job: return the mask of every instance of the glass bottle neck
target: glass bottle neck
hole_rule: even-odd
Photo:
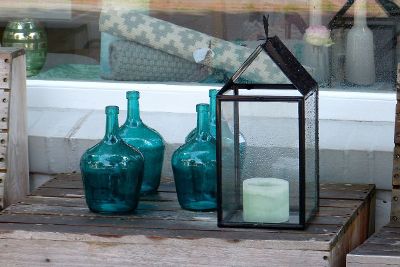
[[[216,95],[211,95],[210,98],[210,110],[209,117],[210,131],[211,135],[216,136]]]
[[[367,15],[367,11],[366,0],[358,0],[355,2],[354,11],[354,26],[359,27],[365,27],[367,24],[367,19],[366,21]]]
[[[119,139],[119,135],[118,133],[119,129],[118,118],[118,114],[116,113],[107,113],[106,118],[106,132],[103,140],[108,143],[116,143]]]
[[[197,132],[196,139],[205,141],[208,139],[209,133],[209,112],[206,110],[199,110],[197,114]]]
[[[142,124],[142,121],[140,117],[139,104],[139,102],[137,98],[128,98],[128,105],[127,124],[132,127],[136,127]]]

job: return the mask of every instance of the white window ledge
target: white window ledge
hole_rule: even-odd
[[[126,105],[125,92],[129,90],[138,90],[141,94],[140,106],[142,111],[182,113],[195,113],[195,104],[202,102],[208,102],[208,89],[214,88],[220,89],[222,84],[209,85],[169,83],[163,84],[150,83],[102,82],[56,81],[28,80],[28,106],[44,108],[63,108],[80,109],[101,110],[108,105],[118,105],[121,109],[125,109]],[[394,122],[396,97],[394,92],[353,92],[326,90],[321,89],[320,94],[320,119],[352,121],[387,122]]]

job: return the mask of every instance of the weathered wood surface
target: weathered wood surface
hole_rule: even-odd
[[[13,59],[11,65],[12,72],[11,72],[9,108],[8,129],[7,156],[7,173],[5,185],[5,196],[4,203],[5,207],[20,200],[28,194],[29,190],[29,171],[28,148],[27,117],[26,75],[25,55],[21,55]]]
[[[393,162],[392,183],[392,191],[391,214],[391,223],[400,226],[400,198],[399,200],[400,194],[400,63],[397,69],[397,81],[396,85],[397,95],[396,111],[395,118],[394,141],[395,144],[393,156]]]
[[[25,54],[23,49],[1,47],[0,50],[0,174],[0,209],[18,201],[27,195],[29,186],[28,140],[27,130],[26,73]]]
[[[0,264],[40,266],[47,262],[57,265],[89,266],[93,265],[106,266],[141,264],[148,265],[155,263],[164,265],[259,266],[344,266],[346,253],[361,243],[367,238],[369,230],[370,204],[374,195],[374,185],[347,185],[325,184],[321,186],[321,210],[305,231],[228,228],[217,228],[215,212],[194,212],[182,210],[178,204],[174,185],[171,179],[164,179],[158,194],[142,198],[137,211],[131,215],[113,216],[94,214],[87,209],[84,198],[80,176],[76,174],[59,175],[42,186],[18,204],[13,204],[0,214]]]
[[[391,267],[400,266],[400,228],[390,224],[384,227],[379,231],[372,236],[363,244],[347,255],[347,266],[352,267]]]

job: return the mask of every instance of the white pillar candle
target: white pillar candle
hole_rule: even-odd
[[[322,25],[322,15],[321,4],[321,0],[309,0],[310,18],[310,26],[321,25]]]
[[[289,182],[285,180],[276,178],[256,178],[244,179],[243,186],[243,217],[244,221],[248,222],[271,223],[279,223],[289,221]]]

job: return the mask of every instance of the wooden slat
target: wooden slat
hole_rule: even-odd
[[[146,266],[154,264],[160,264],[166,266],[200,266],[204,265],[223,266],[274,266],[328,266],[329,255],[326,251],[296,250],[287,250],[284,243],[274,242],[275,248],[269,248],[270,242],[253,240],[248,242],[240,242],[215,238],[188,239],[174,238],[164,238],[157,236],[137,235],[120,238],[108,238],[90,235],[74,235],[62,233],[43,233],[37,234],[29,232],[16,232],[9,234],[5,233],[0,236],[3,240],[0,244],[0,264],[11,266],[17,265],[32,266],[54,265],[61,266]],[[14,253],[17,251],[23,251],[23,253]]]
[[[396,224],[400,226],[400,189],[393,189],[392,192],[391,212],[391,223]]]
[[[7,178],[5,182],[5,207],[20,200],[28,194],[29,186],[29,171],[28,148],[27,119],[27,107],[26,84],[26,73],[25,54],[21,54],[24,50],[18,50],[19,55],[12,60],[11,67],[11,72],[9,108],[8,131],[7,164]]]
[[[368,239],[364,244],[360,246],[350,253],[347,257],[347,266],[351,267],[355,267],[384,266],[400,266],[400,228],[394,227],[385,226],[378,232]]]
[[[397,69],[397,84],[396,82],[397,97],[396,112],[395,123],[394,138],[395,146],[393,156],[393,161],[392,182],[392,192],[391,215],[391,223],[397,224],[400,228],[400,202],[399,197],[400,199],[400,64],[398,64]]]
[[[12,55],[8,53],[0,53],[0,88],[5,89],[9,89],[10,87],[10,69],[12,57]]]
[[[173,212],[170,210],[160,210],[160,206],[145,204],[144,202],[134,214],[122,217],[127,220],[134,219],[171,220],[186,221],[205,221],[212,222],[215,227],[216,225],[216,214],[213,212],[204,213],[192,212],[179,209]],[[57,217],[62,216],[71,216],[88,217],[93,218],[93,214],[85,207],[68,207],[52,206],[44,204],[22,205],[15,205],[6,209],[0,217],[6,214],[47,215],[53,215]],[[310,225],[340,225],[345,223],[350,217],[354,213],[354,209],[328,208],[322,208],[321,210],[311,222]],[[98,215],[95,217],[116,218],[120,218],[120,216]]]
[[[1,210],[4,206],[4,183],[6,179],[6,173],[2,172],[0,172],[0,208]]]
[[[396,144],[394,149],[393,160],[393,185],[396,186],[400,186],[400,144]],[[399,130],[400,132],[400,128],[399,126]]]

